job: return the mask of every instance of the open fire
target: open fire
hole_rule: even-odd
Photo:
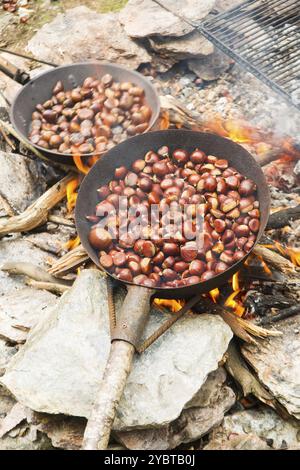
[[[258,156],[258,161],[264,161],[268,162],[269,155],[271,155],[270,161],[276,159],[276,165],[269,165],[267,175],[270,184],[274,183],[273,174],[269,167],[274,167],[276,172],[277,165],[281,166],[288,165],[296,160],[300,157],[300,152],[293,144],[292,138],[280,138],[271,133],[261,129],[255,128],[245,121],[236,119],[228,119],[226,121],[219,116],[213,116],[210,121],[193,126],[193,130],[209,131],[230,139],[238,143],[243,144]],[[228,286],[222,294],[223,288],[211,290],[208,295],[211,300],[216,304],[222,305],[234,313],[239,317],[247,316],[247,310],[244,304],[244,298],[249,288],[247,285],[247,280],[241,279],[240,273],[235,273],[229,283],[231,292],[228,293]],[[265,244],[264,246],[281,254],[290,260],[296,266],[300,266],[300,251],[290,247],[286,246],[275,240],[273,244]],[[80,185],[81,175],[69,182],[67,189],[67,207],[70,214],[74,209],[77,197],[77,192]],[[86,175],[99,157],[94,155],[86,161],[79,155],[74,155],[73,159],[79,173]],[[166,308],[174,313],[179,311],[185,304],[184,300],[155,299],[155,304],[159,307]],[[272,270],[260,255],[251,255],[249,260],[245,264],[245,270],[251,261],[254,257],[265,273],[270,276],[272,275]],[[174,126],[170,120],[170,116],[168,110],[163,110],[161,114],[160,125],[160,129],[166,129]],[[65,249],[71,250],[77,247],[81,243],[78,236],[66,244]],[[179,128],[183,126],[178,123],[174,127]]]

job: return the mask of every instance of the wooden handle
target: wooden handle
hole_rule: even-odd
[[[150,307],[150,299],[154,291],[150,289],[143,288],[136,286],[130,286],[120,312],[116,329],[118,333],[112,337],[112,342],[109,356],[105,371],[95,401],[92,411],[85,430],[82,447],[82,450],[105,450],[108,445],[111,430],[115,417],[116,411],[123,393],[129,373],[130,373],[137,340],[141,335],[148,318]]]
[[[21,70],[13,64],[7,60],[0,56],[0,71],[12,79],[21,84],[24,84],[28,82],[30,78],[29,74]]]

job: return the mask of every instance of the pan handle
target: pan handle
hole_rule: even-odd
[[[129,373],[130,373],[134,354],[140,338],[148,319],[150,308],[150,298],[154,294],[154,290],[133,285],[128,288],[128,292],[121,309],[115,330],[112,336],[112,342],[108,360],[101,383],[96,396],[92,411],[85,430],[82,447],[82,450],[105,450],[108,445],[111,430],[115,417],[116,411],[123,393]]]
[[[0,71],[1,71],[9,77],[22,85],[26,84],[30,79],[30,75],[24,71],[23,71],[7,60],[0,56]]]

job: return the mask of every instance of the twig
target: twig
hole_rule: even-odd
[[[62,225],[70,227],[75,228],[75,225],[73,221],[60,216],[53,215],[49,214],[48,217],[48,221],[51,222],[55,223],[59,225]]]
[[[72,284],[72,281],[62,279],[58,279],[47,272],[43,269],[31,263],[27,262],[6,262],[0,267],[1,270],[10,274],[17,275],[24,275],[34,280],[39,282],[50,283],[55,283],[53,284],[59,283],[60,285],[69,286]]]
[[[4,139],[9,146],[10,147],[14,150],[16,149],[15,145],[14,144],[10,138],[8,136],[3,128],[2,124],[0,122],[0,131]]]
[[[26,284],[37,289],[46,290],[60,295],[69,290],[71,286],[64,285],[59,283],[45,282],[38,281],[31,279],[26,280]]]
[[[40,159],[42,160],[49,165],[63,170],[66,171],[77,171],[76,167],[72,165],[69,165],[63,164],[50,160],[46,157],[38,150],[32,145],[25,140],[21,135],[17,133],[13,127],[8,123],[2,120],[0,120],[0,126],[4,128],[8,133],[12,135],[18,140],[29,150],[33,153]]]
[[[260,324],[265,325],[271,324],[290,317],[299,313],[300,313],[300,304],[296,304],[288,308],[283,309],[278,313],[274,315],[271,315],[261,319]]]
[[[266,230],[277,229],[282,228],[288,225],[290,225],[290,222],[296,220],[300,219],[300,204],[295,207],[289,208],[288,208],[275,212],[269,216],[268,222],[267,225]]]
[[[293,263],[284,257],[277,253],[267,248],[262,245],[256,245],[253,250],[253,254],[264,259],[267,263],[273,266],[285,274],[290,275],[296,275],[297,271]]]
[[[48,271],[50,273],[56,276],[62,276],[77,268],[89,259],[87,254],[82,245],[80,245],[75,248],[71,250],[63,256],[56,262],[52,266]]]
[[[67,184],[74,176],[70,174],[53,186],[48,190],[22,213],[20,214],[4,220],[0,220],[0,235],[4,236],[10,233],[29,231],[47,222],[48,216],[48,212],[59,202],[65,197]]]

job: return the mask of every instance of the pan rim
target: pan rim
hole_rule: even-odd
[[[154,136],[160,134],[174,134],[179,133],[189,135],[195,134],[204,135],[209,135],[213,137],[216,137],[221,140],[226,140],[238,148],[240,148],[248,155],[256,169],[260,172],[265,184],[266,192],[266,208],[268,215],[270,211],[270,195],[267,182],[260,166],[251,153],[238,143],[226,137],[220,136],[211,132],[206,132],[178,129],[169,129],[165,130],[153,131],[147,133],[147,136]],[[236,266],[239,265],[243,265],[259,241],[266,227],[268,218],[266,217],[263,224],[260,217],[260,225],[258,234],[253,246],[245,255],[242,259],[234,263],[225,271],[216,275],[211,279],[218,280],[217,287],[226,282],[226,277],[223,283],[219,280],[224,278],[225,273],[228,273],[228,278],[237,271]],[[101,269],[109,276],[119,282],[129,285],[137,286],[157,292],[164,292],[172,290],[181,290],[186,288],[204,284],[209,281],[201,281],[201,282],[185,286],[173,287],[158,287],[152,288],[127,281],[121,280],[114,275],[110,273],[101,266],[99,261],[96,263],[90,256],[87,250],[87,254],[97,267]],[[78,194],[75,210],[75,224],[77,233],[84,248],[86,248],[80,236],[81,229],[79,227],[79,210],[80,192],[84,190],[84,181],[92,177],[92,172],[95,166],[100,163],[100,160],[95,163],[88,174],[84,178],[81,183]],[[102,157],[109,158],[110,151],[116,151],[117,148],[127,143],[129,139],[119,144],[112,149],[106,152]],[[130,138],[137,140],[143,138],[143,134]]]
[[[87,65],[94,65],[109,66],[117,70],[120,69],[140,78],[149,85],[152,90],[154,98],[156,102],[156,110],[151,107],[153,114],[151,117],[149,125],[145,131],[141,135],[150,131],[156,123],[160,113],[161,107],[158,92],[151,82],[142,74],[125,66],[105,61],[96,61],[92,61],[78,62],[61,65],[50,70],[43,71],[21,87],[19,91],[16,94],[10,107],[9,114],[10,120],[17,133],[29,144],[40,151],[41,153],[46,151],[47,153],[51,154],[57,158],[61,157],[63,160],[64,156],[73,160],[74,154],[68,153],[63,153],[50,149],[46,149],[31,142],[26,134],[20,131],[14,118],[15,107],[17,102],[25,91],[37,79],[43,76],[60,69],[76,66]],[[80,154],[80,157],[84,158],[88,158],[93,156],[97,156],[101,157],[107,151],[100,153],[95,152],[86,154]],[[137,136],[128,136],[126,140]]]

